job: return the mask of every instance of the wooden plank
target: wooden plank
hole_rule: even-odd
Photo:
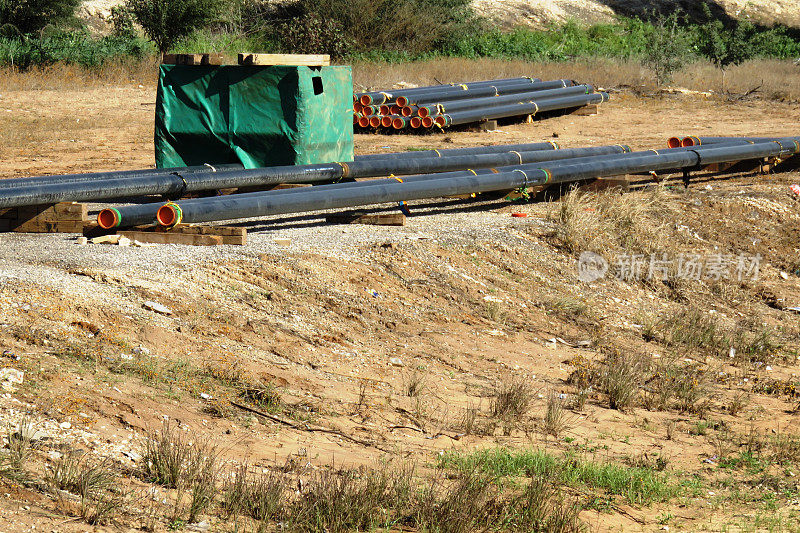
[[[88,210],[87,205],[73,202],[64,202],[55,204],[22,207],[6,209],[0,213],[0,217],[4,222],[0,230],[27,233],[82,233],[84,225],[88,219]]]
[[[325,54],[315,55],[285,54],[251,54],[241,53],[238,57],[238,61],[239,65],[278,66],[278,65],[295,66],[330,66],[330,55]]]
[[[630,181],[624,177],[608,177],[604,178],[598,178],[587,184],[580,186],[579,190],[586,192],[599,192],[614,189],[626,192],[630,191]]]
[[[587,105],[577,108],[572,111],[567,114],[570,114],[580,116],[593,116],[599,114],[599,106],[594,104],[590,105]]]
[[[330,215],[326,217],[326,222],[338,224],[361,224],[387,226],[406,226],[406,216],[400,213],[394,214],[375,214],[353,213],[343,213],[339,214]]]
[[[173,233],[149,231],[119,231],[118,235],[126,237],[129,239],[144,243],[167,244],[177,244],[199,246],[214,246],[223,244],[223,237],[214,235],[198,235],[179,233]]]
[[[223,64],[224,59],[222,54],[165,54],[162,59],[162,64],[167,64],[189,66],[219,66]]]
[[[247,239],[247,228],[207,225],[179,225],[169,229],[158,226],[137,226],[128,230],[117,231],[116,229],[104,230],[94,223],[84,225],[83,235],[90,238],[106,235],[117,234],[121,235],[128,231],[140,233],[151,233],[175,235],[179,234],[191,236],[215,236],[221,239],[220,244],[242,246],[246,245]],[[144,240],[137,238],[140,242],[150,242],[161,243],[162,237],[157,237],[156,240]]]

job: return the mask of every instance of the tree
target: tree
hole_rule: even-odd
[[[18,34],[27,35],[42,30],[45,26],[62,24],[68,22],[74,18],[74,13],[81,0],[0,0],[0,25],[7,33],[9,29]]]
[[[668,16],[659,15],[654,21],[652,27],[645,37],[645,44],[644,63],[652,69],[655,74],[657,84],[661,85],[672,81],[673,74],[684,66],[691,57],[691,42],[688,34],[679,24],[679,13],[674,13]]]
[[[225,0],[126,0],[125,6],[133,15],[136,21],[143,29],[148,38],[153,41],[162,54],[170,50],[179,39],[188,35],[196,29],[208,26],[213,22],[222,10]]]

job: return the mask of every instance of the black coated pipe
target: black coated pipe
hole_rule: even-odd
[[[249,186],[259,186],[282,183],[296,183],[326,181],[343,177],[343,166],[338,163],[313,165],[269,167],[245,170],[233,170],[181,172],[176,172],[172,169],[157,169],[150,171],[125,171],[118,173],[103,173],[91,175],[86,179],[77,179],[71,183],[64,183],[57,179],[25,178],[15,186],[3,187],[0,196],[0,208],[47,204],[68,201],[87,201],[149,195],[178,196],[187,192]],[[550,150],[558,148],[556,143],[536,143],[530,144],[482,147],[387,154],[376,154],[369,156],[359,156],[357,160],[391,159],[396,160],[437,157],[444,155],[465,155],[479,153],[497,153],[505,151]]]
[[[394,100],[399,96],[412,95],[445,88],[459,87],[463,89],[466,85],[467,89],[475,87],[495,86],[524,83],[534,83],[542,81],[537,78],[531,78],[521,77],[519,78],[512,78],[471,82],[463,84],[449,84],[383,91],[377,91],[361,93],[355,93],[354,98],[363,105],[381,105]]]
[[[441,127],[476,122],[484,120],[531,114],[532,115],[541,112],[579,107],[586,105],[603,103],[609,99],[609,95],[605,93],[595,93],[586,95],[579,95],[557,98],[551,98],[539,101],[510,104],[489,108],[468,110],[437,116],[436,123]]]
[[[0,190],[10,188],[24,187],[32,184],[41,185],[52,183],[65,184],[96,181],[101,182],[107,180],[122,178],[134,180],[151,176],[175,174],[190,174],[243,169],[243,165],[235,164],[222,164],[220,165],[211,165],[157,169],[149,169],[122,171],[112,171],[95,173],[81,174],[51,175],[47,176],[0,179]]]
[[[575,84],[570,80],[555,80],[551,81],[526,84],[513,84],[498,86],[477,87],[466,90],[456,87],[444,90],[426,92],[408,96],[400,96],[396,98],[396,104],[402,107],[411,104],[419,105],[437,102],[444,99],[453,100],[470,98],[487,97],[528,92],[532,90],[544,90],[569,87]]]
[[[582,94],[590,94],[594,92],[594,88],[590,85],[577,85],[571,87],[529,92],[499,96],[453,100],[444,100],[431,104],[418,107],[417,111],[420,116],[443,114],[469,109],[484,108],[507,104],[538,100],[554,97],[568,96]]]
[[[445,157],[461,155],[471,155],[485,153],[499,153],[515,151],[557,150],[560,148],[557,143],[550,141],[549,142],[506,145],[493,145],[461,148],[457,148],[434,150],[423,150],[393,153],[384,153],[360,155],[356,159],[356,161],[363,161],[377,159],[400,159],[426,157]]]
[[[427,178],[427,174],[438,172],[445,173],[456,170],[511,166],[509,165],[579,158],[585,158],[630,152],[630,148],[622,145],[608,146],[560,150],[554,151],[530,151],[452,156],[448,157],[420,159],[357,161],[346,165],[345,172],[348,177],[371,177],[393,175],[405,176],[424,172],[423,178]],[[154,223],[159,204],[144,204],[140,205],[103,209],[98,215],[98,224],[104,228],[127,227]],[[370,185],[369,181],[363,182],[340,184],[333,188],[348,187],[357,187]],[[271,191],[275,194],[304,193],[308,191],[298,189],[290,189],[281,191]],[[418,179],[418,176],[406,179]],[[245,193],[251,195],[261,193]]]
[[[717,162],[784,155],[800,152],[800,144],[796,142],[790,147],[771,142],[744,146],[728,146],[712,147],[705,150],[676,150],[665,153],[655,152],[623,155],[589,162],[566,164],[550,167],[523,165],[513,169],[503,169],[496,173],[491,170],[480,170],[457,177],[432,176],[428,179],[409,180],[402,182],[394,180],[379,180],[367,186],[349,187],[319,186],[304,193],[279,196],[263,193],[183,201],[179,203],[170,203],[160,208],[157,215],[158,224],[169,226],[179,223],[193,223],[303,212],[451,195],[509,189],[538,185],[579,181],[597,177],[676,168],[691,168]]]
[[[774,138],[764,137],[702,137],[691,136],[681,139],[681,146],[686,147],[714,144],[747,143],[764,142],[772,140]],[[669,142],[673,142],[671,138]]]

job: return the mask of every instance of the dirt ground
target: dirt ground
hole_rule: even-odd
[[[24,380],[0,394],[0,429],[12,433],[25,413],[45,435],[28,467],[31,478],[44,479],[57,454],[75,446],[114,462],[135,497],[113,521],[90,526],[40,483],[0,479],[0,531],[105,531],[168,528],[167,519],[147,520],[172,494],[136,478],[145,432],[170,419],[183,431],[217,444],[228,469],[241,464],[302,474],[334,466],[416,463],[430,469],[438,454],[502,447],[576,453],[593,461],[640,465],[659,457],[677,492],[671,497],[639,505],[602,492],[603,505],[588,505],[580,515],[589,531],[797,531],[800,511],[795,454],[766,462],[776,437],[795,438],[796,403],[792,387],[800,371],[797,314],[787,309],[800,304],[797,201],[788,191],[800,174],[791,170],[766,176],[749,174],[660,189],[658,202],[669,215],[651,234],[642,233],[650,215],[626,215],[634,228],[607,230],[628,235],[636,252],[664,239],[664,251],[762,255],[758,281],[702,281],[684,286],[607,279],[587,285],[577,278],[576,255],[559,236],[559,204],[445,200],[412,203],[407,227],[327,226],[321,214],[244,222],[250,233],[248,246],[214,248],[76,246],[73,236],[0,234],[0,367],[25,371]],[[154,87],[129,85],[72,89],[7,91],[0,95],[0,177],[151,167]],[[622,143],[637,149],[659,148],[672,135],[798,135],[799,104],[757,101],[734,102],[690,96],[643,98],[617,92],[597,116],[562,116],[527,124],[508,124],[493,132],[450,132],[427,135],[356,135],[357,153],[554,140],[566,147]],[[644,383],[631,407],[612,409],[604,391],[576,383],[576,370],[592,368],[619,352],[682,365],[681,380],[703,373],[704,387],[689,407],[656,407],[646,400],[654,385]],[[646,334],[647,320],[666,320],[675,309],[692,310],[749,334],[767,330],[774,350],[758,349],[746,360],[704,345]],[[492,417],[493,395],[503,384],[520,380],[533,392],[532,406],[505,427]],[[270,385],[281,398],[274,418],[259,417],[230,403],[252,407],[239,393],[255,383]],[[543,428],[550,393],[571,402],[564,427],[553,433]],[[747,435],[761,443],[763,469],[746,469],[731,459],[745,453]],[[609,200],[610,210],[651,202],[651,189]],[[234,524],[210,512],[212,531],[234,531]],[[601,232],[586,248],[611,253]],[[169,306],[169,316],[145,308],[147,300]],[[585,488],[570,487],[576,498],[588,498]]]

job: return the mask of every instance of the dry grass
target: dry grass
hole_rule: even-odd
[[[535,76],[544,79],[573,79],[583,83],[591,83],[602,88],[631,86],[648,90],[655,89],[653,77],[649,70],[638,62],[607,59],[582,59],[561,63],[548,63],[495,59],[440,58],[432,60],[405,63],[355,62],[353,67],[356,90],[391,88],[401,82],[416,85],[425,85],[520,76]],[[675,75],[674,85],[698,91],[713,91],[720,94],[728,93],[742,94],[758,86],[762,86],[757,96],[769,99],[800,101],[800,68],[790,61],[770,60],[751,60],[740,65],[721,69],[708,62],[697,62],[689,65]]]
[[[159,62],[155,55],[142,60],[122,59],[111,61],[98,68],[87,68],[77,65],[58,64],[22,71],[12,67],[0,67],[0,91],[8,92],[16,91],[56,90],[90,88],[94,87],[136,85],[155,86]]]
[[[587,193],[572,191],[553,206],[549,217],[555,224],[553,238],[558,245],[570,253],[580,253],[588,250],[605,256],[609,260],[613,252],[634,253],[648,255],[672,249],[676,245],[674,235],[668,229],[675,211],[675,206],[666,190],[661,187],[654,187],[645,191],[621,195],[617,192]]]
[[[523,420],[529,411],[535,395],[534,391],[529,382],[522,378],[515,379],[505,379],[500,382],[494,392],[491,407],[491,417],[503,424],[505,434],[509,434],[514,427]]]
[[[554,391],[550,391],[547,397],[547,401],[545,413],[542,424],[545,434],[557,437],[571,428],[572,424],[569,414],[565,406],[565,401]]]
[[[80,516],[90,524],[94,524],[108,520],[125,505],[126,493],[117,487],[118,477],[113,468],[112,463],[108,460],[99,461],[91,459],[84,452],[70,451],[57,460],[51,468],[47,480],[54,489],[71,493],[80,498]]]
[[[613,350],[607,357],[599,377],[601,387],[608,397],[610,408],[624,411],[635,404],[639,396],[639,392],[643,383],[647,365],[647,361],[640,355]]]
[[[222,508],[228,516],[246,515],[257,521],[263,521],[275,518],[282,507],[288,487],[287,479],[272,472],[257,474],[249,472],[248,465],[244,464],[235,472],[233,477],[225,482],[222,489]]]

